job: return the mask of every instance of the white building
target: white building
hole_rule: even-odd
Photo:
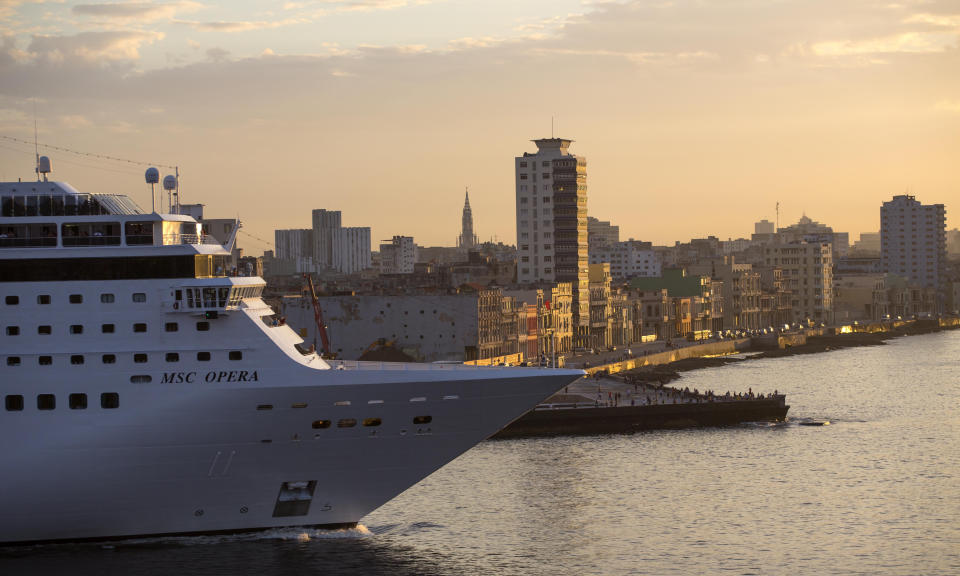
[[[944,309],[947,282],[946,233],[945,204],[923,205],[910,195],[899,195],[881,206],[881,265],[884,272],[907,278],[911,284],[937,289],[937,306],[939,312]]]
[[[533,140],[539,151],[515,157],[516,210],[518,256],[517,281],[522,285],[567,282],[572,283],[574,304],[574,338],[576,345],[585,345],[589,338],[590,323],[586,159],[572,154],[568,150],[572,140],[557,138]]]
[[[607,247],[591,248],[590,253],[590,264],[609,263],[611,276],[618,281],[638,277],[661,277],[662,261],[659,254],[654,251],[650,243],[629,240],[622,242],[618,242]]]
[[[275,230],[275,258],[283,260],[296,260],[312,258],[313,251],[312,230],[308,229],[289,229],[287,230]]]
[[[384,241],[380,246],[380,274],[412,274],[414,271],[414,265],[416,262],[416,247],[413,237],[405,236],[394,236],[391,241]]]
[[[313,252],[313,258],[315,263],[320,270],[334,268],[335,256],[339,249],[341,222],[341,212],[315,208],[312,212],[312,227],[314,247]]]
[[[371,229],[367,227],[344,227],[339,230],[339,249],[334,256],[334,268],[341,273],[350,274],[362,271],[372,267],[371,256]]]

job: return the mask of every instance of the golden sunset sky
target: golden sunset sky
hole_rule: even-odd
[[[723,239],[749,236],[757,219],[774,219],[776,201],[781,202],[781,225],[793,223],[803,214],[851,235],[878,230],[880,203],[908,191],[924,203],[947,203],[949,228],[956,227],[960,201],[960,1],[797,1],[329,0],[294,2],[126,2],[94,3],[0,0],[0,136],[0,179],[33,178],[33,146],[10,139],[33,141],[35,107],[42,154],[51,156],[55,176],[85,192],[130,193],[143,207],[151,205],[141,165],[98,160],[41,147],[46,145],[181,167],[183,202],[204,202],[207,217],[241,217],[247,233],[272,242],[274,229],[309,227],[311,208],[342,210],[344,226],[372,226],[374,244],[395,234],[413,235],[420,245],[453,245],[459,230],[464,188],[468,185],[479,237],[515,243],[513,157],[536,148],[529,140],[550,136],[552,116],[556,135],[576,140],[570,151],[588,157],[589,215],[619,224],[622,236],[668,244],[713,234]],[[272,247],[243,235],[239,244],[254,255]]]

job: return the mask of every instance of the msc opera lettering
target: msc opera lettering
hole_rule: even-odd
[[[209,383],[232,382],[255,382],[259,381],[257,371],[251,371],[242,370],[240,371],[210,371],[202,376],[202,381]],[[173,372],[163,373],[161,383],[194,383],[200,381],[200,377],[196,371],[189,372]]]

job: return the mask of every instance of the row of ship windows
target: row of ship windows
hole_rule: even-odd
[[[46,411],[55,410],[57,405],[55,394],[38,394],[36,398],[36,404],[37,410]],[[72,393],[68,395],[68,407],[72,410],[83,410],[88,408],[87,394],[83,393]],[[5,407],[7,411],[23,411],[25,407],[24,395],[13,394],[5,396]],[[100,405],[102,409],[114,409],[119,408],[119,394],[115,392],[105,392],[100,394]]]
[[[21,356],[7,356],[6,361],[6,366],[21,366]],[[144,353],[135,353],[133,357],[134,363],[147,363],[149,360],[148,354]],[[85,355],[70,355],[70,363],[73,365],[83,365],[85,362]],[[206,362],[211,360],[211,353],[206,351],[196,352],[196,357],[197,361]],[[38,365],[53,365],[53,356],[47,355],[38,356]],[[118,357],[114,354],[104,354],[101,358],[103,364],[115,364]],[[173,352],[169,352],[165,354],[165,362],[180,362],[180,357],[179,353]],[[242,351],[229,351],[228,355],[228,359],[234,361],[238,361],[243,359]]]
[[[52,303],[52,297],[48,294],[39,294],[37,297],[37,304],[42,305],[48,305]],[[115,303],[115,294],[109,293],[104,293],[100,294],[100,303]],[[132,293],[132,301],[135,303],[145,303],[147,300],[146,294],[141,292]],[[82,294],[69,294],[68,299],[69,303],[74,304],[82,304],[84,299]],[[20,299],[18,295],[7,295],[4,300],[6,305],[19,305]]]
[[[147,333],[147,323],[134,323],[131,330],[135,333]],[[52,325],[39,325],[36,332],[40,335],[52,335]],[[109,323],[101,324],[101,333],[108,334],[115,333],[115,324]],[[7,326],[5,331],[7,336],[16,336],[20,334],[20,327],[15,325]],[[84,325],[77,324],[69,326],[69,333],[75,335],[82,334],[84,330]],[[168,322],[163,325],[166,332],[176,332],[180,329],[177,322]],[[209,331],[209,322],[203,321],[196,322],[196,331]]]
[[[354,418],[345,418],[337,420],[336,428],[350,428],[357,426],[358,420]],[[312,429],[325,429],[330,428],[334,423],[330,420],[323,419],[312,421]],[[362,426],[367,427],[379,427],[382,423],[382,419],[378,417],[371,417],[362,419]],[[432,420],[432,416],[427,415],[425,416],[417,416],[413,418],[413,424],[418,425],[429,424]]]

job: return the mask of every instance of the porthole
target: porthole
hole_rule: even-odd
[[[51,295],[42,294],[37,296],[37,303],[40,305],[49,305],[51,302]]]
[[[211,357],[211,356],[210,352],[198,352],[196,356],[198,361],[210,361]]]
[[[133,293],[132,298],[133,302],[137,303],[141,303],[146,302],[146,294],[144,293]]]
[[[115,301],[115,295],[111,293],[102,293],[104,294],[100,294],[100,299],[101,303],[114,303]]]
[[[370,418],[365,418],[363,421],[363,426],[368,427],[374,427],[381,426],[382,422],[381,418],[377,417]]]
[[[80,365],[84,364],[84,356],[82,355],[71,355],[70,360],[71,364],[74,365]]]
[[[71,325],[69,329],[70,334],[78,335],[83,333],[83,325]]]
[[[19,326],[7,326],[6,329],[6,334],[9,336],[15,336],[19,335]]]
[[[104,354],[102,357],[102,363],[105,364],[114,364],[116,361],[116,356],[113,354]]]
[[[7,411],[22,411],[24,408],[24,400],[22,395],[7,395],[5,398],[5,407]]]
[[[138,353],[134,354],[134,362],[137,363],[146,363],[148,360],[148,355],[145,353]]]
[[[115,325],[113,324],[102,324],[101,328],[101,332],[105,334],[114,333],[115,331]]]
[[[197,331],[209,331],[210,326],[209,322],[203,321],[199,321],[196,323],[196,327]]]
[[[152,376],[148,375],[134,375],[130,377],[130,382],[135,384],[150,383],[152,382]]]
[[[48,356],[46,355],[44,356],[39,356],[38,361],[39,365],[52,365],[52,356]]]
[[[18,366],[21,364],[21,360],[19,356],[8,356],[7,359],[7,366]]]
[[[168,332],[177,332],[178,330],[178,323],[174,322],[167,322],[169,323],[165,323],[165,331]]]
[[[325,429],[331,426],[331,420],[315,420],[312,424],[312,429]]]
[[[19,297],[15,295],[9,295],[11,296],[6,296],[5,301],[6,305],[18,305],[19,303]]]
[[[83,296],[79,294],[73,294],[69,295],[69,303],[74,304],[81,304],[83,301]]]
[[[49,325],[41,325],[40,327],[39,325],[37,330],[39,335],[50,335],[52,332],[52,327]]]
[[[134,323],[133,326],[133,332],[138,333],[143,333],[147,332],[147,324],[145,323]]]
[[[259,404],[256,409],[259,411],[265,411],[274,409],[272,404]]]
[[[417,416],[413,418],[413,423],[418,425],[423,424],[427,424],[432,422],[432,416],[428,415],[422,416]]]
[[[291,405],[291,408],[296,409],[300,409],[307,408],[308,404],[305,402],[299,402]]]
[[[348,428],[356,426],[357,422],[356,419],[350,418],[347,418],[338,420],[337,425],[338,428]]]
[[[71,410],[86,409],[87,407],[87,398],[86,394],[82,393],[71,393],[68,398],[68,405]]]
[[[51,394],[39,394],[37,397],[37,409],[46,411],[47,410],[54,410],[56,406],[56,400],[55,395]]]
[[[228,356],[230,361],[235,361],[242,360],[243,355],[241,351],[230,351]]]
[[[101,394],[101,408],[106,409],[114,409],[119,408],[119,394],[115,392],[106,392]]]
[[[177,353],[166,353],[165,357],[165,361],[168,362],[178,362],[179,360],[179,354]]]

